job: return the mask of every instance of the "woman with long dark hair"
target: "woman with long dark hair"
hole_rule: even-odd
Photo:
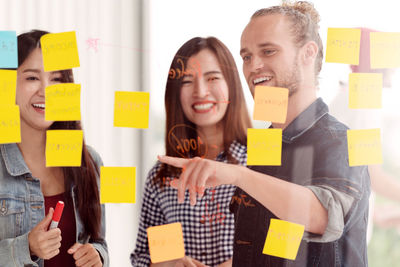
[[[233,57],[225,45],[214,37],[204,38],[197,37],[186,42],[177,52],[172,62],[167,82],[165,96],[166,120],[166,132],[165,143],[166,155],[189,158],[201,157],[226,162],[245,165],[247,160],[246,133],[251,126],[237,69]],[[229,265],[233,249],[234,222],[228,208],[236,187],[228,185],[223,185],[213,188],[204,189],[204,197],[199,200],[196,206],[190,205],[194,202],[186,193],[183,203],[178,203],[174,187],[174,177],[178,177],[182,170],[157,162],[150,171],[145,185],[139,230],[135,249],[131,256],[132,266],[151,266],[146,229],[152,226],[181,222],[184,237],[186,256],[179,260],[154,265],[179,266]]]
[[[56,129],[82,129],[79,121],[54,122],[45,120],[45,88],[50,85],[60,83],[74,83],[72,70],[66,70],[50,72],[44,72],[40,42],[40,38],[48,32],[34,30],[18,36],[18,58],[16,102],[20,109],[21,127],[21,143],[0,144],[0,266],[86,266],[109,266],[107,247],[104,237],[105,224],[104,219],[104,209],[99,200],[99,167],[102,163],[101,159],[95,151],[83,143],[81,167],[46,167],[45,157],[46,143],[46,131]],[[58,201],[63,201],[65,206],[58,228],[48,229],[54,212],[53,208]]]

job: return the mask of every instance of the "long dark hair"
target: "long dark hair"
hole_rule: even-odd
[[[79,213],[84,225],[85,233],[91,236],[92,241],[100,238],[101,220],[101,209],[97,181],[97,177],[99,174],[99,170],[93,159],[85,146],[85,141],[83,141],[82,160],[81,167],[61,167],[64,177],[65,195],[69,193],[68,189],[75,185],[75,190],[77,202],[77,206]],[[35,48],[40,48],[40,38],[49,32],[37,30],[33,30],[18,36],[18,66],[21,66],[26,59]],[[82,129],[80,121],[57,121],[52,124],[49,129],[76,129],[80,130]],[[62,82],[67,83],[74,83],[72,69],[59,71],[62,75]],[[67,205],[72,203],[66,203]]]
[[[230,153],[229,148],[232,142],[236,141],[244,145],[247,143],[246,138],[247,128],[251,128],[251,122],[248,113],[240,80],[238,71],[232,55],[227,47],[215,37],[202,38],[198,36],[188,41],[177,51],[171,64],[166,86],[165,98],[166,120],[166,130],[165,143],[166,155],[176,157],[183,157],[190,158],[198,156],[202,156],[203,151],[199,149],[179,152],[172,143],[168,135],[174,127],[174,138],[178,140],[198,140],[198,132],[190,129],[196,129],[196,125],[187,119],[184,113],[180,100],[180,91],[182,87],[182,81],[184,76],[183,69],[187,64],[190,57],[197,54],[204,49],[209,49],[214,54],[218,61],[223,75],[229,90],[229,103],[225,114],[223,118],[223,150],[229,162],[237,163]],[[162,187],[165,183],[165,177],[169,177],[179,175],[180,169],[163,164],[153,181]],[[174,126],[184,125],[187,127],[176,127]]]

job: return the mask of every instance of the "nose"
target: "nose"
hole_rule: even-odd
[[[197,79],[197,80],[195,83],[193,94],[194,97],[199,98],[203,98],[207,97],[210,93],[210,89],[207,83],[202,79]]]
[[[49,84],[49,83],[46,79],[42,79],[39,90],[38,91],[38,95],[41,96],[45,96],[45,89]]]
[[[250,70],[253,72],[258,72],[260,70],[264,67],[264,63],[263,61],[260,57],[256,56],[254,56],[253,60],[251,62],[250,66]]]

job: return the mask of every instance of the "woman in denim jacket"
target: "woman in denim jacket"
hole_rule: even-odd
[[[105,232],[104,207],[100,205],[98,184],[99,174],[99,166],[103,164],[98,154],[84,143],[83,146],[81,167],[46,167],[45,157],[46,143],[46,131],[57,129],[82,129],[79,121],[58,122],[46,121],[44,116],[45,106],[45,88],[50,85],[60,83],[73,83],[72,69],[52,72],[44,72],[39,38],[48,32],[35,30],[18,36],[18,59],[16,101],[20,108],[21,126],[21,143],[4,144],[0,146],[0,266],[58,266],[96,266],[109,266],[107,247],[104,237]],[[58,201],[63,201],[65,206],[58,228],[47,230],[54,212],[53,208]]]

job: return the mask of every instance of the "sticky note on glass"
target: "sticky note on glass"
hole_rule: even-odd
[[[17,68],[18,66],[18,54],[17,39],[16,32],[14,31],[0,31],[0,68]]]
[[[383,84],[382,77],[382,73],[350,73],[349,76],[349,108],[354,109],[375,109],[382,108],[382,90]]]
[[[287,114],[289,89],[285,88],[276,87],[260,86],[255,86],[255,93],[254,100],[255,102],[254,107],[253,120],[259,120],[268,121],[278,123],[285,123]]]
[[[289,222],[277,219],[271,219],[269,228],[263,250],[263,254],[279,257],[292,260],[296,259],[297,254],[304,232],[304,226],[299,224]]]
[[[247,165],[266,165],[281,166],[282,139],[282,129],[252,129],[248,128],[247,131],[248,140],[247,138]]]
[[[135,203],[136,167],[104,167],[102,166],[100,170],[100,203]]]
[[[67,166],[73,166],[77,167],[81,166],[82,151],[83,141],[83,130],[46,130],[46,167]]]
[[[400,67],[400,33],[370,32],[370,63],[372,69],[381,68],[396,68]]]
[[[61,83],[57,84],[51,85],[45,88],[45,120],[54,121],[72,121],[81,120],[80,102],[81,88],[81,84],[67,83]]]
[[[328,28],[327,40],[326,57],[326,62],[337,63],[342,63],[346,64],[359,65],[360,42],[361,34],[361,29],[341,28]]]
[[[380,134],[380,129],[363,129],[361,130],[347,130],[348,151],[349,159],[349,166],[373,165],[374,164],[382,164],[383,161],[382,156],[382,150]]]
[[[9,143],[19,143],[21,142],[20,119],[20,115],[19,106],[15,105],[13,106],[4,106],[0,107],[0,144]]]
[[[40,40],[41,44],[43,59],[44,71],[55,71],[69,69],[80,66],[79,59],[75,30],[70,32],[54,33],[47,34],[42,36]]]
[[[17,71],[13,70],[1,70],[0,68],[0,105],[5,106],[3,105],[7,105],[14,106],[16,102],[16,87]]]
[[[131,92],[117,91],[115,93],[114,116],[114,127],[122,127],[143,128],[148,128],[149,116],[149,92]]]
[[[156,263],[178,259],[183,258],[185,254],[183,235],[181,223],[173,223],[164,225],[151,227],[147,228],[147,232],[149,248],[150,256],[152,263]]]

